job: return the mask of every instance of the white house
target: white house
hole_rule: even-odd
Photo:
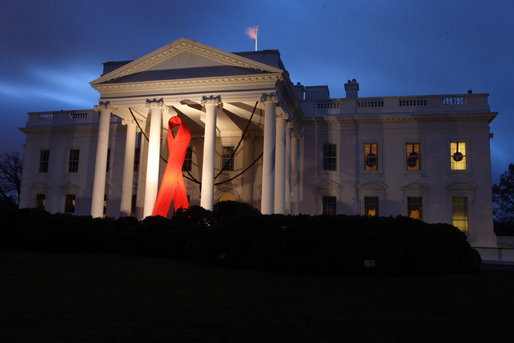
[[[192,137],[183,167],[187,193],[191,204],[210,209],[217,201],[236,200],[248,203],[265,213],[304,214],[361,214],[387,216],[404,215],[430,222],[450,223],[466,232],[471,245],[486,247],[497,246],[493,229],[489,141],[491,137],[489,125],[497,113],[489,111],[488,94],[455,94],[358,98],[359,84],[354,79],[345,84],[346,98],[330,98],[328,86],[293,85],[277,50],[230,53],[187,39],[181,38],[134,61],[104,63],[104,74],[90,83],[100,94],[100,102],[93,110],[38,112],[30,113],[26,126],[21,129],[26,135],[25,160],[20,207],[42,207],[51,212],[65,212],[96,217],[130,215],[142,218],[151,215],[168,155],[166,139],[168,118],[178,115],[191,131]]]

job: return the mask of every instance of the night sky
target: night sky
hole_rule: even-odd
[[[493,181],[514,161],[514,145],[511,137],[514,126],[513,92],[514,88],[514,1],[477,0],[457,1],[378,0],[294,1],[267,0],[257,1],[158,1],[60,0],[44,1],[15,0],[3,2],[0,14],[0,112],[4,123],[0,126],[1,152],[23,152],[24,135],[17,128],[25,126],[27,112],[92,108],[98,101],[99,94],[88,84],[100,75],[104,61],[136,59],[181,37],[186,37],[229,52],[252,51],[255,43],[244,34],[247,26],[259,25],[259,49],[278,49],[293,82],[300,82],[305,85],[329,85],[331,97],[345,97],[344,82],[355,77],[360,84],[360,96],[386,96],[466,93],[469,88],[475,93],[488,93],[491,110],[500,114],[491,124],[494,138],[491,142]]]

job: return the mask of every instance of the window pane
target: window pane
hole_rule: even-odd
[[[406,158],[407,170],[420,170],[421,168],[421,163],[420,144],[418,143],[407,143],[406,146]]]
[[[337,211],[337,201],[336,197],[330,196],[324,196],[322,199],[322,206],[323,206],[322,210],[323,215],[336,215]]]
[[[35,206],[36,208],[44,210],[45,208],[46,201],[45,198],[45,194],[37,194],[36,197],[36,202]]]
[[[65,208],[64,212],[68,214],[74,214],[75,210],[75,194],[67,194],[65,198]]]
[[[186,151],[186,153],[183,164],[182,169],[184,171],[191,171],[192,169],[192,151],[190,147],[188,147]]]
[[[69,157],[68,172],[78,172],[79,158],[79,154],[80,150],[78,149],[71,149],[69,153]]]
[[[466,142],[462,141],[450,142],[450,154],[451,170],[467,170],[466,161]]]
[[[378,170],[378,144],[376,143],[365,143],[364,146],[364,164],[365,170]]]
[[[40,155],[39,172],[44,173],[48,172],[49,156],[49,150],[47,149],[40,151]]]
[[[225,167],[224,170],[229,171],[233,171],[234,169],[234,161],[232,157],[233,153],[234,147],[230,146],[224,146],[223,149],[222,161],[222,165]]]
[[[338,145],[334,144],[325,143],[323,147],[323,170],[328,171],[333,171],[337,170],[337,146]]]
[[[365,210],[364,214],[367,216],[378,216],[379,214],[379,198],[377,197],[366,197],[364,198],[365,206]]]
[[[467,197],[452,197],[452,219],[453,225],[463,232],[468,232],[468,214]]]
[[[408,202],[408,215],[410,218],[422,220],[422,198],[420,197],[409,197],[407,198]]]

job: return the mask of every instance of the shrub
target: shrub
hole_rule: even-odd
[[[4,224],[0,230],[0,248],[42,251],[77,252],[83,251],[148,256],[170,257],[203,264],[218,264],[241,268],[322,274],[348,274],[409,275],[465,272],[478,271],[481,263],[479,254],[468,245],[465,234],[448,224],[429,224],[404,217],[375,218],[359,216],[306,216],[262,215],[249,205],[235,202],[223,202],[216,205],[212,212],[196,206],[177,213],[171,220],[160,217],[149,217],[140,222],[131,217],[98,219],[49,213],[32,209],[4,211]],[[364,260],[372,260],[376,266],[369,268],[365,267]]]

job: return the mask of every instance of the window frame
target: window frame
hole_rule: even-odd
[[[46,204],[46,194],[44,193],[38,193],[37,195],[36,193],[35,204],[35,208],[43,210],[45,210]]]
[[[461,231],[467,234],[469,233],[470,222],[469,201],[469,197],[460,195],[451,195],[451,224]],[[456,205],[454,201],[458,199],[464,200],[462,204],[464,209],[465,214],[465,218],[456,218]],[[461,228],[461,225],[458,226],[459,222],[464,223],[464,228]],[[457,221],[457,226],[456,224]]]
[[[49,169],[50,149],[40,149],[39,164],[38,173],[48,173]],[[46,159],[43,159],[43,153],[46,152]],[[45,168],[42,168],[42,166],[45,166]]]
[[[419,196],[407,196],[407,217],[414,219],[423,220],[423,197]],[[417,204],[411,204],[411,199],[415,199],[419,200],[419,218],[415,218],[411,216],[411,207],[415,206]]]
[[[364,196],[363,199],[363,207],[364,211],[363,215],[365,216],[374,217],[379,217],[380,215],[380,198],[381,197],[372,195],[370,196]],[[368,203],[370,199],[376,199],[376,214],[372,215],[368,215],[369,205],[373,205]]]
[[[381,155],[382,157],[381,148],[381,142],[377,141],[363,141],[361,145],[362,149],[360,153],[361,159],[360,159],[362,171],[365,173],[380,173],[382,169],[381,166]],[[376,158],[375,167],[377,168],[371,169],[367,169],[368,167],[370,168],[372,167],[367,166],[367,161],[366,146],[371,145],[370,149],[370,153],[373,153],[373,145],[377,146],[375,150],[376,152]]]
[[[235,161],[234,150],[234,146],[228,145],[223,145],[222,148],[222,153],[221,158],[222,156],[221,166],[223,169],[223,171],[234,171],[235,169]],[[230,149],[231,153],[231,155],[227,157],[225,154],[226,150],[227,150]],[[226,166],[225,168],[226,161],[227,162],[229,162]]]
[[[450,173],[454,174],[465,173],[463,174],[469,173],[471,172],[470,153],[470,148],[469,139],[465,138],[462,138],[458,137],[460,138],[455,138],[449,139],[447,147],[448,150],[449,148],[449,164],[448,168]],[[464,143],[465,145],[465,151],[464,155],[465,169],[453,169],[452,165],[453,165],[452,143]]]
[[[423,170],[424,161],[423,154],[422,145],[420,141],[414,140],[406,140],[404,144],[404,158],[405,168],[404,168],[406,172],[411,173],[422,172]],[[412,154],[413,152],[418,154],[416,166],[419,167],[416,169],[408,169],[411,168],[415,168],[409,166],[409,160],[410,156],[409,151],[409,145],[418,146],[417,152],[415,148],[414,147],[411,153]]]
[[[323,145],[321,165],[321,171],[324,172],[337,172],[338,170],[338,144],[336,143],[325,142]],[[329,147],[328,146],[336,148],[334,153],[333,156],[327,156],[326,153],[325,147]],[[324,163],[328,162],[329,161],[334,164],[333,165],[333,169],[329,169],[325,168],[326,164]]]
[[[326,215],[333,216],[338,214],[337,207],[337,197],[332,195],[322,195],[321,198],[321,213],[322,215]],[[326,205],[334,206],[333,207],[332,211],[327,211],[327,206]],[[329,203],[329,201],[333,201],[333,203]]]
[[[192,148],[188,146],[186,150],[186,154],[185,154],[183,163],[182,167],[182,171],[191,172],[192,170]]]
[[[79,169],[80,155],[80,149],[74,148],[68,150],[68,162],[67,169],[68,173],[78,173]],[[76,159],[72,159],[73,156],[71,155],[76,152]]]
[[[65,194],[64,211],[65,214],[74,215],[76,210],[76,194]]]

